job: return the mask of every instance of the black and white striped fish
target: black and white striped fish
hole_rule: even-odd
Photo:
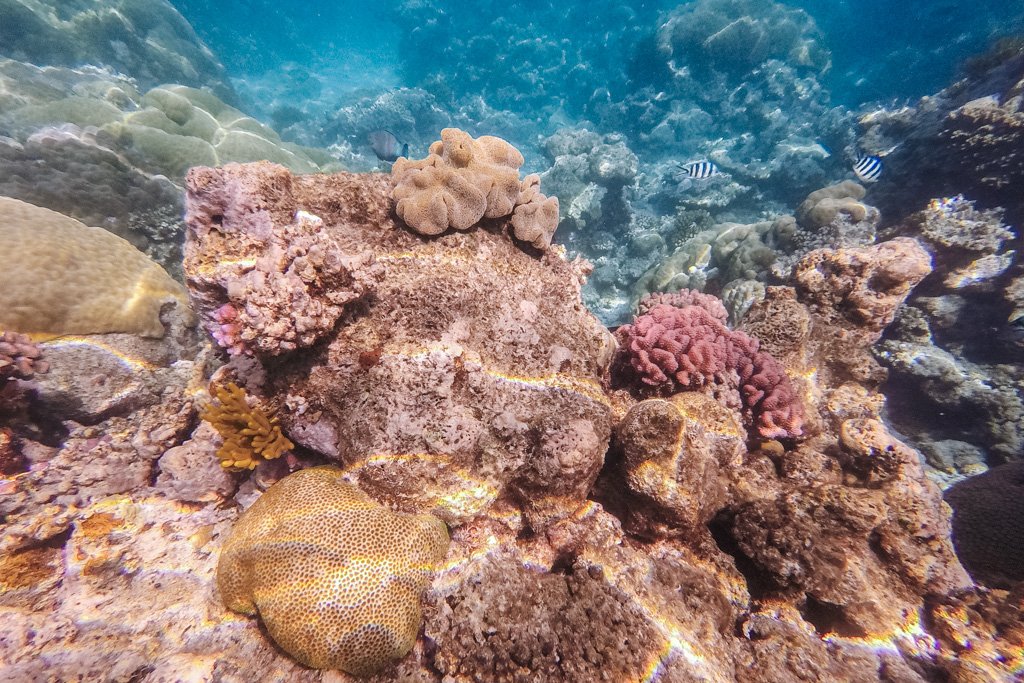
[[[870,183],[877,182],[883,170],[883,164],[881,160],[878,156],[860,154],[857,158],[852,168],[853,171],[859,180]]]
[[[706,160],[677,165],[679,170],[674,174],[677,179],[686,178],[701,180],[709,178],[719,174],[720,172],[718,168],[713,162]]]

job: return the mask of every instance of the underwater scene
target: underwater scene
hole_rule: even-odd
[[[0,682],[211,683],[293,682],[516,683],[979,683],[1024,681],[1024,0],[513,0],[460,3],[437,0],[0,0]]]

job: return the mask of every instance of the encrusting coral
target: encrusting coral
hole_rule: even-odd
[[[781,365],[769,354],[759,351],[759,342],[747,334],[726,328],[724,308],[716,298],[705,308],[705,302],[713,297],[700,296],[685,290],[675,296],[683,306],[658,303],[615,332],[620,344],[620,359],[629,365],[642,383],[651,386],[666,386],[678,390],[708,388],[729,407],[742,407],[749,412],[758,434],[769,439],[800,436],[802,432],[803,412],[802,402]]]
[[[105,230],[88,226],[70,217],[11,198],[0,197],[0,224],[4,237],[4,247],[0,252],[0,328],[43,337],[54,337],[69,334],[134,333],[149,337],[161,337],[166,333],[160,313],[165,304],[176,302],[189,324],[193,318],[184,288],[170,277],[160,266],[125,240]]]
[[[212,404],[203,411],[201,417],[214,426],[225,442],[217,451],[217,456],[224,468],[254,469],[260,460],[276,459],[294,446],[282,433],[276,417],[269,414],[258,406],[250,406],[244,390],[232,382],[225,387],[213,387],[210,392],[219,404]]]
[[[415,642],[421,619],[420,599],[438,565],[446,555],[450,541],[445,524],[433,516],[395,513],[380,505],[356,487],[344,481],[340,468],[318,467],[295,472],[271,487],[240,517],[222,551],[216,579],[226,607],[249,615],[259,614],[276,643],[305,665],[326,670],[337,668],[356,675],[369,675],[408,653]]]

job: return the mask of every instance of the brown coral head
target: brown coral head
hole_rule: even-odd
[[[47,373],[49,364],[42,360],[42,352],[38,345],[32,342],[28,335],[8,331],[0,334],[0,381],[8,379],[29,379],[36,373]]]
[[[259,461],[278,458],[293,447],[293,443],[282,434],[277,418],[258,406],[250,406],[245,391],[233,383],[223,387],[212,387],[210,394],[218,403],[209,405],[200,416],[214,427],[224,442],[217,452],[221,465],[226,468],[241,470],[255,468]]]

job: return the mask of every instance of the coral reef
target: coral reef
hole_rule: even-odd
[[[974,579],[990,586],[1011,586],[1024,579],[1024,553],[1018,541],[1024,521],[1024,462],[1017,461],[1002,465],[958,483],[946,491],[945,500],[952,507],[953,540],[959,557]]]
[[[102,229],[89,227],[67,216],[14,199],[0,197],[0,219],[4,226],[5,248],[0,255],[0,270],[3,274],[3,286],[0,292],[0,328],[43,336],[124,332],[159,338],[165,334],[165,325],[161,318],[162,309],[169,304],[176,306],[176,315],[190,322],[193,318],[184,289],[159,266],[124,240]]]
[[[1002,211],[977,209],[973,202],[955,197],[933,200],[926,208],[884,230],[887,235],[913,236],[929,253],[935,268],[908,299],[890,333],[877,350],[878,360],[892,372],[890,415],[899,428],[919,443],[931,462],[950,483],[986,465],[1019,458],[1024,444],[1024,403],[1019,338],[1014,321],[1017,308],[1013,276],[1020,268],[1012,230],[1005,224]],[[922,405],[943,412],[943,420],[921,419]]]
[[[1024,51],[1017,50],[991,60],[941,92],[924,98],[915,106],[891,110],[883,109],[861,117],[859,124],[867,151],[894,149],[886,158],[887,172],[902,179],[900,183],[882,183],[872,198],[891,218],[901,218],[923,206],[932,198],[962,194],[988,208],[1001,207],[1009,211],[1015,222],[1024,216],[1024,205],[1016,189],[1024,179],[1024,163],[1017,152],[1024,141],[1024,113],[1021,109],[1020,95],[1024,82]]]
[[[286,168],[266,163],[245,167],[235,164],[228,165],[229,175],[206,168],[195,168],[188,174],[188,240],[195,247],[187,251],[184,268],[195,305],[213,338],[233,355],[274,355],[312,345],[332,331],[345,306],[363,294],[374,274],[367,266],[372,256],[362,251],[349,255],[340,254],[335,239],[327,232],[319,229],[324,223],[318,215],[301,211],[287,212],[251,197],[253,191],[270,193],[280,202],[293,201],[292,178]],[[275,220],[284,224],[274,230]],[[353,212],[363,204],[354,203]]]
[[[868,343],[876,341],[884,330],[893,320],[900,305],[905,301],[911,290],[932,271],[930,255],[914,239],[901,237],[869,247],[817,250],[807,255],[796,265],[794,275],[801,298],[810,303],[816,312],[833,322],[855,327],[858,333],[866,334]]]
[[[44,402],[9,428],[19,464],[0,480],[0,615],[5,627],[0,654],[9,678],[174,680],[183,677],[310,681],[347,678],[345,673],[309,671],[273,645],[280,623],[298,643],[288,651],[313,658],[336,621],[302,632],[319,607],[291,609],[326,584],[306,572],[365,527],[324,512],[322,496],[277,495],[305,477],[344,480],[340,496],[392,521],[394,512],[434,515],[451,526],[449,550],[441,567],[442,524],[431,520],[422,547],[437,541],[438,552],[416,567],[405,550],[418,538],[385,522],[396,540],[372,547],[374,577],[402,594],[388,605],[415,617],[387,629],[404,647],[390,659],[384,629],[368,633],[357,653],[375,680],[711,680],[771,683],[794,680],[893,681],[1012,680],[1021,667],[1019,593],[974,588],[953,551],[949,513],[916,452],[885,427],[881,369],[870,349],[928,260],[928,251],[903,237],[863,250],[842,248],[808,257],[805,282],[743,295],[743,333],[725,327],[723,306],[700,294],[654,297],[646,317],[693,324],[737,357],[700,391],[634,395],[620,388],[613,338],[580,301],[587,263],[567,260],[563,248],[520,249],[510,215],[432,237],[416,233],[396,218],[386,174],[297,175],[265,162],[190,174],[186,272],[198,312],[221,349],[214,385],[229,377],[277,411],[284,432],[297,443],[296,464],[338,462],[339,470],[307,469],[273,484],[285,468],[269,464],[230,477],[214,460],[218,437],[207,422],[196,426],[194,397],[210,382],[206,358],[180,345],[174,328],[157,343],[150,356],[120,351],[101,368],[127,400],[85,392],[81,416],[52,390],[95,362],[49,342],[42,347],[52,371],[36,378]],[[698,259],[743,284],[765,276],[770,264],[759,256],[776,233],[807,230],[783,219],[721,226],[704,239]],[[239,607],[260,612],[267,629],[224,608],[230,582],[245,575],[227,563],[243,545],[272,583]],[[782,422],[758,424],[755,389],[779,392],[785,381],[792,405],[804,406],[800,441],[781,437]],[[269,506],[284,530],[291,520],[319,531],[280,543],[244,541]],[[961,300],[985,290],[1004,316],[1020,304],[1014,293],[992,294],[1019,275],[1014,267],[985,283],[961,289]],[[912,307],[952,320],[959,310],[949,301],[927,303],[923,294]],[[919,318],[898,315],[888,334],[923,334]],[[351,586],[365,586],[361,563],[349,563]],[[910,302],[939,275],[942,250],[935,271],[910,292]],[[280,548],[311,550],[319,559],[304,561]],[[60,435],[31,420],[52,414]],[[290,302],[317,312],[308,323]],[[412,586],[391,581],[412,568]],[[291,603],[276,620],[274,600]],[[896,268],[886,255],[912,256]]]
[[[0,61],[0,194],[46,207],[116,233],[156,260],[174,275],[180,275],[184,173],[191,165],[270,159],[309,172],[328,162],[326,154],[283,142],[276,133],[206,91],[177,85],[165,85],[140,92],[135,81],[105,69],[87,66],[76,68],[42,67],[11,60]]]
[[[620,344],[620,363],[629,365],[642,383],[652,386],[666,385],[675,390],[704,389],[711,391],[728,407],[743,407],[757,434],[767,439],[801,436],[803,407],[782,366],[768,354],[758,351],[758,341],[744,333],[729,330],[724,324],[724,308],[719,300],[684,291],[677,298],[681,301],[690,300],[690,305],[657,304],[635,318],[632,324],[621,326],[615,334]],[[702,305],[705,299],[711,300],[710,310]]]
[[[450,538],[443,522],[428,515],[405,515],[391,512],[342,479],[342,472],[335,468],[312,468],[291,474],[272,486],[240,517],[222,549],[216,579],[225,605],[235,611],[260,616],[276,643],[301,662],[316,669],[338,669],[365,676],[406,655],[413,646],[421,621],[420,598],[447,551]]]
[[[161,0],[116,0],[102,4],[77,0],[34,0],[30,2],[3,0],[0,4],[0,14],[5,18],[0,47],[0,56],[12,56],[41,65],[74,67],[83,64],[104,64],[132,77],[147,87],[169,82],[212,87],[222,96],[234,96],[223,67],[209,48],[199,40],[192,28],[171,3]]]
[[[392,219],[391,182],[383,174],[294,176],[276,165],[254,164],[193,171],[189,177],[189,227],[185,271],[199,315],[225,334],[213,316],[232,299],[238,278],[247,283],[246,296],[238,301],[238,320],[257,320],[286,329],[301,322],[302,311],[291,307],[283,320],[276,309],[283,287],[275,275],[253,277],[266,244],[295,245],[315,240],[324,245],[323,259],[343,265],[362,289],[353,289],[348,279],[302,290],[312,301],[303,308],[313,310],[336,297],[350,298],[337,317],[314,329],[323,334],[312,351],[298,354],[290,340],[277,333],[250,335],[266,374],[265,394],[286,393],[279,415],[284,429],[294,442],[344,464],[366,492],[398,507],[431,511],[449,523],[473,518],[498,505],[521,511],[538,530],[568,513],[566,501],[583,501],[602,463],[611,428],[611,406],[600,384],[614,344],[610,334],[578,301],[582,264],[570,262],[555,248],[538,255],[519,249],[505,233],[512,231],[508,217],[485,228],[447,233],[429,240]],[[238,334],[246,339],[247,322]]]
[[[215,428],[223,442],[216,454],[222,467],[233,469],[254,469],[259,461],[278,458],[294,446],[282,433],[277,418],[258,406],[250,406],[245,391],[232,382],[225,386],[212,388],[211,395],[216,402],[211,404],[201,413],[201,417]]]

